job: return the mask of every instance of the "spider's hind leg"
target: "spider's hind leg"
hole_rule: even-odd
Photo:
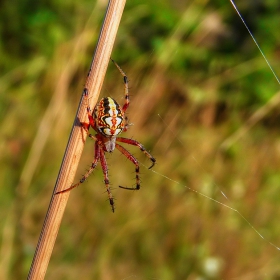
[[[123,77],[124,83],[125,102],[125,103],[122,108],[124,112],[126,111],[129,106],[130,101],[129,100],[129,93],[128,78],[125,73],[117,63],[112,59],[111,60],[115,65],[116,66]]]
[[[88,93],[88,89],[85,87],[83,91],[84,99],[85,99],[87,108],[87,112],[89,123],[83,122],[81,122],[81,125],[87,132],[88,133],[90,127],[90,125],[93,129],[95,125],[95,121],[92,115],[92,114],[89,104]]]

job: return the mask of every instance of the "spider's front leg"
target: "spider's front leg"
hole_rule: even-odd
[[[87,172],[83,175],[79,182],[73,185],[68,188],[61,191],[54,193],[57,194],[64,193],[69,191],[77,187],[85,181],[90,175],[96,167],[100,158],[101,150],[100,146],[99,145],[97,140],[95,143],[95,155],[94,160],[91,165],[91,166]],[[95,140],[95,138],[94,137],[90,135],[91,138]]]
[[[115,145],[118,150],[123,154],[131,161],[135,164],[136,168],[135,167],[136,177],[136,187],[134,188],[130,188],[119,186],[121,188],[129,190],[139,190],[140,188],[139,168],[139,164],[136,158],[128,151],[123,147],[120,145],[116,143]],[[142,152],[151,160],[152,164],[149,168],[149,169],[153,167],[156,161],[156,159],[147,151],[146,150],[142,144],[135,140],[121,137],[118,137],[117,136],[116,141],[121,142],[139,147]]]
[[[151,160],[152,164],[149,168],[150,169],[155,165],[156,161],[156,159],[146,150],[142,144],[135,140],[122,137],[118,137],[117,136],[116,141],[124,143],[131,145],[137,146],[147,157]]]
[[[131,188],[119,186],[121,188],[129,190],[139,190],[140,188],[139,168],[139,164],[136,158],[128,151],[123,147],[120,145],[116,143],[115,146],[122,154],[126,156],[129,160],[133,162],[135,166],[136,178],[136,186],[135,188]]]
[[[108,193],[109,200],[111,207],[113,213],[115,208],[114,204],[114,200],[109,186],[110,183],[109,182],[108,169],[106,160],[104,152],[102,148],[100,150],[100,161],[102,169],[104,176],[104,181],[106,188],[107,193]]]

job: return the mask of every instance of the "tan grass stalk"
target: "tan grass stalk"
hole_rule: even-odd
[[[31,267],[29,272],[28,279],[44,279],[56,238],[67,202],[70,192],[57,195],[53,195],[58,191],[60,191],[70,186],[73,181],[85,142],[86,134],[80,127],[80,121],[86,121],[86,110],[82,97],[79,105],[73,126],[66,149],[65,153],[50,203],[39,239]],[[85,87],[87,87],[89,94],[89,100],[91,108],[96,104],[100,92],[107,68],[118,28],[126,0],[110,0],[108,6],[96,49],[89,73],[86,82]]]

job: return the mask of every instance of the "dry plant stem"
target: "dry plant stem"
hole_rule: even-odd
[[[86,121],[86,109],[82,96],[72,130],[69,139],[63,160],[58,176],[51,201],[45,219],[28,277],[28,279],[44,279],[47,268],[59,228],[68,199],[70,193],[68,192],[58,195],[53,195],[58,191],[60,191],[70,186],[73,181],[85,142],[86,134],[80,127],[80,121]],[[85,87],[88,91],[91,109],[96,104],[102,85],[109,61],[119,24],[125,4],[126,0],[111,0],[108,5],[105,17],[95,53],[86,82]]]

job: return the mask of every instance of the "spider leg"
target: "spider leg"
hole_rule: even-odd
[[[109,185],[108,169],[106,160],[105,155],[103,149],[100,149],[100,161],[102,169],[104,176],[104,181],[108,195],[111,207],[113,213],[115,208],[114,205],[114,201]]]
[[[125,99],[125,103],[122,108],[124,112],[126,111],[129,106],[130,101],[129,100],[129,91],[128,82],[128,78],[125,73],[117,63],[112,59],[111,60],[115,65],[118,69],[119,71],[122,75],[124,79],[124,87]]]
[[[115,146],[120,152],[124,155],[132,162],[133,162],[136,168],[135,167],[136,177],[136,186],[135,188],[131,188],[119,186],[121,188],[129,190],[139,190],[140,188],[139,168],[139,164],[136,158],[128,151],[123,147],[120,145],[116,143]]]
[[[88,89],[86,88],[84,88],[83,93],[85,99],[87,104],[87,112],[89,123],[83,122],[81,122],[82,127],[88,132],[88,131],[90,127],[91,125],[93,129],[95,125],[95,121],[93,117],[92,116],[91,110],[89,105],[88,94]]]
[[[125,124],[124,127],[123,132],[126,132],[131,124],[129,124],[128,118],[126,115],[124,119],[125,120]]]
[[[117,137],[116,140],[116,141],[139,147],[142,152],[151,160],[152,164],[149,168],[150,169],[155,165],[156,161],[156,159],[146,150],[142,144],[135,140],[121,137]]]
[[[89,169],[83,176],[78,183],[75,184],[66,189],[63,190],[55,193],[56,194],[64,193],[69,191],[76,187],[77,187],[85,181],[90,175],[96,167],[99,159],[100,159],[101,149],[97,141],[95,143],[95,154],[94,161],[92,163],[90,168]]]

